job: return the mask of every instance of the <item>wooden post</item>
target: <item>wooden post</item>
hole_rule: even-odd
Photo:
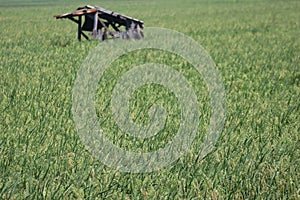
[[[143,38],[143,34],[139,25],[138,23],[136,29],[137,31],[138,39],[142,39]]]
[[[82,16],[77,16],[79,17],[78,20],[78,41],[81,41],[81,31],[82,33],[81,26]]]
[[[93,33],[93,36],[94,40],[97,36],[98,22],[98,12],[96,12],[94,16],[94,20],[93,31],[92,35]]]

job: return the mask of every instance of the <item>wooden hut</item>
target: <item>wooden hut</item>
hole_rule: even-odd
[[[80,42],[81,40],[81,35],[89,41],[89,37],[83,31],[89,32],[93,39],[105,40],[110,38],[133,39],[139,39],[143,38],[143,34],[142,30],[144,27],[144,22],[137,19],[132,18],[100,7],[95,7],[87,5],[83,7],[79,7],[76,11],[68,13],[53,16],[57,19],[61,19],[66,18],[74,22],[78,25],[78,32],[77,37]]]

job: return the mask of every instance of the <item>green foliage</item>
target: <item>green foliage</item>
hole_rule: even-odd
[[[169,141],[177,129],[180,109],[171,93],[155,85],[146,86],[135,92],[131,102],[132,117],[139,123],[147,123],[148,118],[147,114],[149,105],[158,102],[167,108],[170,120],[162,133],[152,141],[137,140],[128,144],[129,139],[119,130],[110,115],[109,103],[111,91],[118,78],[135,64],[146,62],[159,62],[171,65],[186,76],[195,89],[199,102],[202,122],[199,127],[199,136],[190,153],[178,160],[171,166],[160,171],[146,174],[127,174],[112,170],[93,158],[83,145],[76,132],[71,112],[72,102],[72,88],[79,68],[87,55],[99,42],[93,41],[76,42],[76,24],[66,20],[54,20],[53,15],[63,13],[84,5],[78,1],[67,2],[57,1],[24,1],[15,0],[1,3],[0,18],[0,86],[0,199],[42,199],[171,199],[300,199],[300,148],[299,127],[300,65],[299,13],[300,5],[298,1],[270,1],[206,0],[144,1],[102,1],[100,6],[143,20],[146,26],[165,27],[179,31],[191,37],[208,50],[222,75],[226,90],[227,118],[223,132],[215,149],[203,160],[197,160],[197,147],[206,130],[210,114],[209,96],[202,80],[184,60],[169,53],[150,51],[134,52],[115,61],[100,81],[97,96],[97,114],[109,137],[119,146],[137,151],[148,151],[158,147],[160,140]],[[95,0],[90,5],[100,5]]]

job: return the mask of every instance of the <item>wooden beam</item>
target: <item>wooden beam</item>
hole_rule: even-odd
[[[80,22],[78,20],[70,16],[70,17],[67,18],[74,22],[78,24]]]
[[[81,31],[82,36],[87,40],[89,40],[89,38],[85,33]]]
[[[78,16],[78,41],[81,41],[82,27],[81,26],[82,16]]]
[[[97,37],[98,21],[98,13],[97,11],[94,15],[94,19],[93,32],[92,34],[94,39]]]

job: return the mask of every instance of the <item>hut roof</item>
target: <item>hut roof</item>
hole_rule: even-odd
[[[128,22],[132,21],[140,25],[141,28],[145,27],[144,26],[144,22],[137,19],[133,18],[108,10],[105,9],[97,6],[96,7],[88,5],[87,6],[81,7],[80,7],[75,11],[68,13],[57,15],[53,16],[57,19],[66,18],[71,18],[75,16],[80,16],[98,12],[99,17],[103,19],[106,19],[107,21],[114,22],[118,23],[118,24],[126,26],[128,23]]]

